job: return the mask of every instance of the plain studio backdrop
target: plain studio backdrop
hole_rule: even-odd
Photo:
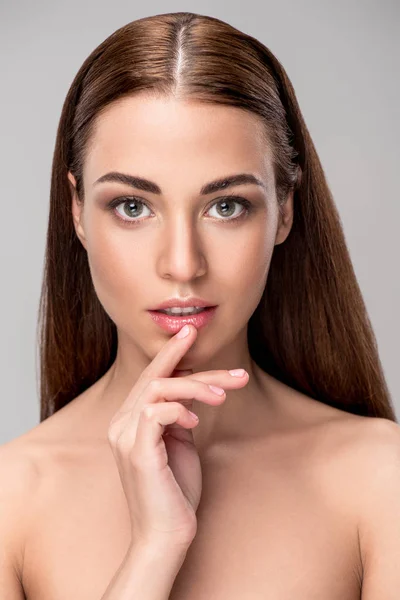
[[[272,51],[284,67],[293,84],[304,117],[320,157],[339,212],[356,274],[377,339],[380,356],[397,415],[400,415],[399,315],[400,197],[397,177],[400,169],[400,121],[399,116],[400,0],[294,0],[234,1],[138,2],[115,0],[109,3],[87,0],[62,2],[53,0],[0,0],[1,124],[1,251],[1,371],[0,444],[13,439],[39,423],[39,387],[36,331],[48,216],[51,166],[57,126],[66,94],[78,69],[94,48],[119,27],[138,18],[167,12],[188,11],[217,17],[260,40]]]

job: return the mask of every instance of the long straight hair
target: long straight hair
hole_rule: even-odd
[[[86,251],[75,233],[71,211],[71,186],[67,177],[68,170],[76,177],[78,198],[84,200],[82,169],[92,141],[96,120],[111,103],[140,92],[237,107],[255,114],[262,120],[271,150],[278,205],[280,211],[289,192],[294,189],[294,218],[291,231],[284,243],[275,246],[263,295],[248,324],[247,338],[251,358],[266,372],[293,388],[321,402],[354,414],[396,420],[378,352],[376,341],[346,245],[340,218],[315,148],[299,107],[293,87],[282,65],[267,47],[254,38],[216,18],[187,12],[177,12],[148,17],[131,22],[117,30],[101,43],[84,62],[73,80],[64,102],[58,127],[52,165],[49,216],[43,280],[38,315],[38,340],[40,356],[40,421],[46,419],[96,382],[115,361],[118,341],[116,327],[100,303],[93,286]]]

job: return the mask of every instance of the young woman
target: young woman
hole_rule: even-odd
[[[9,600],[149,600],[252,599],[396,600],[400,589],[400,435],[370,323],[344,239],[339,216],[291,84],[281,64],[263,44],[216,18],[181,12],[140,19],[120,28],[95,49],[80,68],[67,94],[58,129],[53,163],[46,261],[40,311],[41,387],[41,421],[38,426],[1,447],[0,597]],[[176,316],[183,306],[191,315]]]

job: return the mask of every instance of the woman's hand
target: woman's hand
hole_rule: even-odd
[[[231,389],[243,387],[249,381],[247,372],[241,377],[236,377],[224,370],[206,371],[183,377],[183,371],[174,378],[174,369],[196,339],[198,329],[189,325],[190,333],[185,337],[179,339],[178,334],[170,338],[148,366],[143,371],[125,401],[110,422],[108,437],[117,465],[128,504],[131,521],[133,539],[147,542],[156,541],[189,546],[196,534],[197,528],[196,511],[200,501],[202,486],[202,477],[199,457],[194,442],[192,429],[199,423],[191,414],[187,406],[192,407],[193,399],[215,406],[222,404],[226,397],[224,389],[222,397],[209,388],[209,384]]]

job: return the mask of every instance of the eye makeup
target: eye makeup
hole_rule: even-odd
[[[231,217],[211,218],[212,222],[235,223],[245,220],[255,209],[255,205],[246,198],[232,194],[218,199],[214,200],[210,207],[211,209],[214,205],[233,204],[241,205],[243,209],[237,217]],[[149,203],[135,196],[120,196],[113,199],[105,205],[106,210],[111,212],[113,216],[124,226],[138,226],[148,219],[146,217],[140,218],[135,218],[131,219],[122,217],[116,209],[120,206],[126,205],[129,203],[138,205],[142,205],[149,208]]]

